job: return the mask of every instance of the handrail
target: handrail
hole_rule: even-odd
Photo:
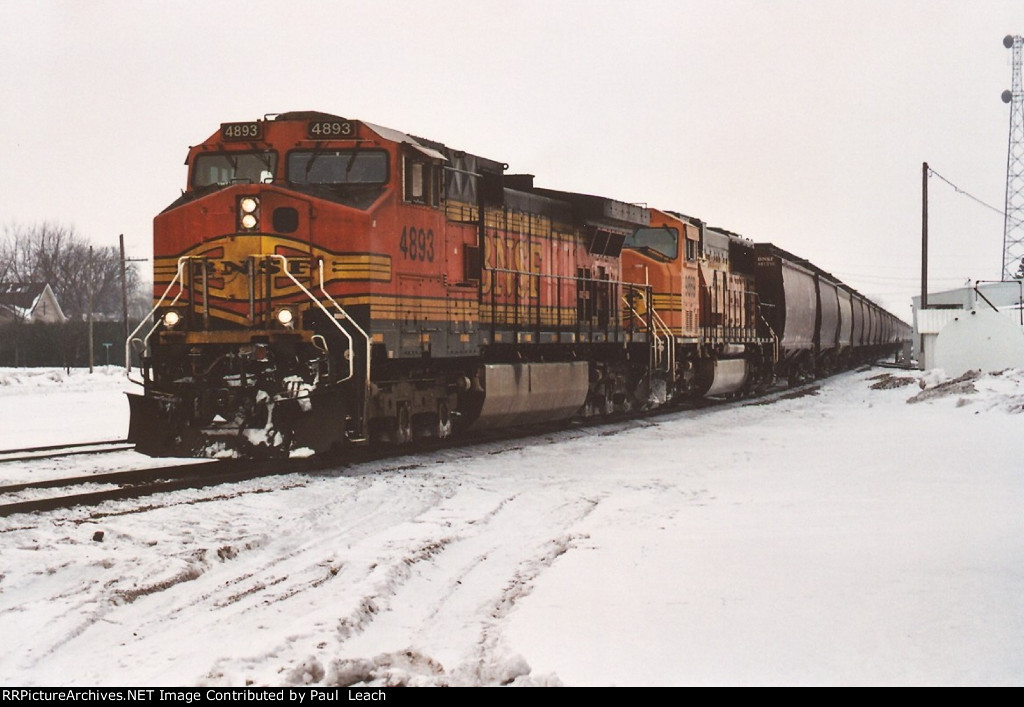
[[[675,370],[675,337],[671,330],[651,303],[650,310],[652,317],[652,321],[656,328],[660,326],[667,351],[666,372],[673,375]]]
[[[157,302],[152,308],[142,319],[139,324],[126,339],[125,346],[125,360],[126,376],[130,382],[140,385],[145,385],[144,380],[136,380],[131,377],[130,357],[131,351],[131,345],[136,336],[146,323],[146,320],[158,310],[175,284],[182,279],[182,265],[191,256],[183,256],[178,259],[177,272]],[[149,339],[159,325],[159,319],[153,325],[147,333],[143,340],[143,351],[147,350]],[[175,305],[181,297],[182,290],[179,285],[178,295],[171,301],[171,306]]]
[[[780,341],[778,336],[774,331],[770,324],[760,311],[760,306],[774,306],[772,305],[765,305],[759,304],[758,315],[770,333],[773,341],[773,362],[777,363],[779,358],[779,351]]]
[[[552,273],[542,273],[525,271],[513,269],[485,267],[482,271],[503,274],[521,275],[530,277],[543,278],[554,280],[582,282],[594,282],[604,284],[623,285],[629,287],[637,287],[637,283],[622,280],[604,279],[593,277],[582,277],[570,275],[560,275]]]
[[[367,342],[365,368],[364,394],[363,405],[364,409],[362,417],[363,425],[361,432],[362,438],[351,440],[358,443],[368,438],[368,421],[370,382],[370,363],[371,341],[364,330],[353,320],[339,303],[325,291],[323,276],[323,259],[317,258],[318,263],[319,283],[318,287],[324,296],[345,320],[349,321],[364,338]],[[268,254],[263,257],[279,259],[283,266],[281,270],[303,294],[313,302],[335,326],[349,342],[345,357],[348,362],[348,375],[334,383],[341,383],[355,377],[354,358],[354,341],[352,337],[338,321],[337,317],[331,314],[327,309],[288,269],[288,260],[285,256],[278,254]]]
[[[365,358],[364,407],[362,418],[363,422],[362,438],[369,439],[369,405],[371,389],[371,361],[372,343],[370,335],[353,319],[343,309],[326,290],[324,286],[324,264],[322,259],[318,257],[319,273],[319,287],[320,291],[358,332],[362,335],[366,342]],[[350,347],[354,346],[349,338]]]
[[[654,307],[652,302],[648,302],[646,295],[641,288],[634,286],[633,290],[645,303],[646,311],[650,313],[652,326],[650,333],[656,343],[664,346],[666,359],[665,368],[666,372],[671,373],[675,370],[675,335]],[[645,318],[635,309],[627,297],[623,295],[622,300],[629,309],[633,317],[640,321]],[[657,365],[662,361],[657,348],[655,348],[653,364]]]
[[[324,286],[324,271],[323,260],[318,257],[319,290],[341,316],[345,320],[349,322],[366,341],[366,349],[363,403],[364,409],[362,417],[363,427],[361,431],[362,438],[352,441],[362,441],[368,438],[368,415],[371,386],[371,338],[362,328],[326,290]],[[282,272],[325,314],[348,341],[348,350],[346,358],[348,362],[349,372],[347,376],[336,382],[340,383],[350,380],[355,376],[354,359],[354,341],[352,337],[331,313],[327,309],[290,271],[287,266],[288,260],[285,256],[278,254],[270,254],[266,257],[279,259],[283,265]]]
[[[347,376],[337,382],[344,382],[354,377],[354,364],[351,352],[354,347],[354,342],[351,335],[340,324],[335,317],[323,305],[289,270],[287,257],[279,254],[269,254],[264,257],[280,260],[283,265],[281,272],[287,276],[325,315],[336,327],[348,341],[349,349],[348,362],[349,372]],[[348,319],[348,315],[333,299],[328,297],[344,318]],[[322,261],[320,272],[322,281]]]

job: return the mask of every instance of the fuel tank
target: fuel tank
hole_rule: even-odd
[[[490,364],[482,367],[481,384],[484,391],[484,400],[479,414],[469,429],[477,430],[554,421],[570,418],[585,404],[589,386],[589,364],[584,361],[559,363]]]

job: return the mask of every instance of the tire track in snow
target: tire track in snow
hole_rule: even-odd
[[[568,531],[597,508],[598,499],[557,498],[538,511],[538,498],[516,494],[500,498],[482,513],[461,513],[461,520],[448,525],[452,535],[440,549],[411,566],[414,571],[397,582],[378,587],[379,593],[363,598],[362,610],[345,625],[357,629],[347,632],[336,645],[319,652],[321,656],[332,653],[339,657],[325,659],[324,684],[347,685],[357,682],[375,685],[423,684],[438,685],[506,684],[531,672],[528,663],[504,649],[500,623],[518,601],[528,595],[543,572],[587,535]],[[466,635],[477,636],[454,652],[439,653],[435,646],[457,626],[477,626]],[[544,519],[521,532],[524,513],[539,514]],[[317,658],[309,655],[293,664],[292,671]],[[439,508],[436,516],[460,515],[451,508]],[[454,498],[455,502],[479,505],[472,493],[468,499]],[[551,538],[552,525],[559,533]]]
[[[168,635],[189,636],[213,634],[216,641],[225,632],[209,628],[225,621],[216,615],[229,610],[230,622],[249,613],[259,622],[259,610],[272,603],[284,604],[309,590],[316,590],[341,573],[344,566],[334,559],[347,548],[336,540],[337,534],[356,546],[407,517],[413,517],[451,495],[443,483],[415,484],[393,477],[345,476],[320,481],[319,493],[296,487],[276,497],[237,497],[210,504],[157,508],[99,519],[71,520],[76,528],[84,521],[89,535],[74,531],[62,544],[33,546],[36,568],[43,562],[58,574],[63,566],[81,572],[84,565],[94,567],[84,575],[74,596],[38,595],[32,599],[48,619],[37,633],[37,651],[21,659],[22,665],[37,665],[46,658],[67,655],[79,636],[111,633],[115,626],[132,626],[130,634],[121,630],[119,639],[144,652],[154,643],[156,653],[165,652],[161,644]],[[38,581],[7,571],[3,589],[8,593],[27,581],[38,591]],[[268,507],[280,506],[282,515],[301,508],[293,523],[276,523],[266,517]],[[194,532],[182,518],[190,513],[202,515],[201,532]],[[104,543],[89,542],[93,526],[106,529]],[[368,574],[366,563],[352,562],[354,584],[360,584],[359,569]],[[226,652],[237,650],[230,638],[224,642]],[[334,482],[341,490],[333,494],[323,493]],[[23,531],[30,542],[36,531],[26,527]],[[105,558],[94,563],[82,559],[95,556]],[[167,535],[166,527],[183,528]],[[95,663],[110,662],[96,655]],[[267,532],[268,527],[276,528],[276,536]],[[323,536],[333,540],[325,546]]]

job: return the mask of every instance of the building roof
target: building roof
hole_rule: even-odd
[[[1024,283],[1016,280],[1010,281],[990,281],[978,282],[973,286],[967,286],[943,291],[927,292],[929,308],[936,307],[958,307],[964,309],[970,309],[974,307],[986,307],[990,304],[996,308],[1013,307],[1020,307],[1021,301],[1024,297]],[[920,311],[920,296],[914,296],[912,300],[915,311]]]
[[[10,306],[15,306],[24,309],[30,309],[42,294],[47,285],[44,283],[0,283],[0,304],[4,304]]]
[[[62,321],[66,319],[52,290],[47,283],[29,282],[31,283],[0,283],[0,319]]]

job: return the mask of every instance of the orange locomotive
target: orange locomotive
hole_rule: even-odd
[[[402,444],[418,436],[447,437],[452,431],[557,420],[663,403],[683,395],[738,393],[770,382],[779,359],[779,338],[764,323],[756,290],[754,245],[689,217],[599,197],[535,188],[532,175],[506,175],[507,165],[390,129],[323,113],[295,111],[251,122],[227,123],[189,153],[187,190],[154,219],[154,313],[128,340],[143,360],[143,394],[131,396],[130,438],[144,454],[181,456],[280,455],[302,448],[317,452],[378,440]]]
[[[650,329],[656,359],[651,365],[656,377],[664,371],[662,387],[668,399],[682,395],[724,395],[761,387],[768,382],[771,364],[766,358],[771,339],[759,334],[756,315],[758,307],[754,274],[753,244],[734,234],[709,227],[698,219],[677,213],[651,209],[650,227],[637,229],[627,243],[623,255],[623,268],[627,278],[651,287],[652,301],[643,305],[655,311]],[[636,294],[641,297],[644,290],[636,289]],[[649,328],[640,326],[639,330],[645,333]]]

